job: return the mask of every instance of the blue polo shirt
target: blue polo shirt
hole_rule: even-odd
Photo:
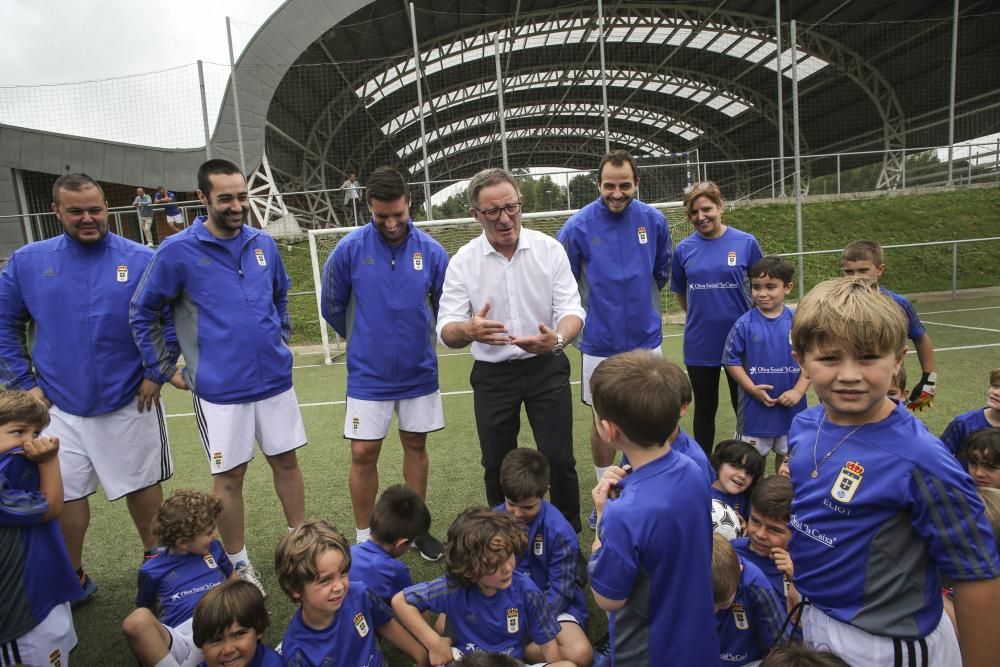
[[[233,567],[220,542],[213,539],[208,554],[172,554],[165,551],[146,561],[139,571],[136,606],[160,611],[159,617],[162,623],[171,627],[176,627],[191,618],[198,600],[209,590],[222,583],[233,573]]]
[[[351,566],[349,576],[351,582],[360,582],[390,606],[393,595],[413,584],[410,572],[405,563],[393,557],[372,540],[367,540],[362,543],[351,545]]]

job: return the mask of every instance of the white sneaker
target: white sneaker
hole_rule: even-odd
[[[266,592],[261,582],[257,573],[252,565],[249,561],[240,561],[235,567],[235,571],[240,579],[253,584],[260,590],[262,596],[266,598]]]
[[[146,247],[152,248],[155,246],[151,242],[146,244],[148,246]]]

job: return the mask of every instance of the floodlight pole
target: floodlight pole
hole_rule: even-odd
[[[949,109],[948,124],[948,186],[953,185],[953,170],[955,127],[955,109],[958,30],[959,0],[953,0],[953,18],[951,52]],[[971,163],[971,149],[970,151],[970,165]]]
[[[777,97],[778,150],[780,196],[785,197],[784,176],[784,146],[783,123],[783,84],[781,34],[780,36],[781,24],[780,0],[775,0],[775,27],[776,55],[777,83],[776,89]],[[800,287],[802,277],[800,273]]]
[[[494,36],[496,80],[498,109],[502,154],[503,169],[509,171],[507,141],[505,126],[504,93],[502,79],[502,75],[499,40],[499,31]]]
[[[230,76],[230,84],[233,97],[235,122],[241,171],[245,174],[247,173],[245,159],[240,110],[238,95],[238,89],[236,81],[236,73],[233,44],[231,30],[230,17],[226,16],[226,27],[230,65],[231,69]]]
[[[203,60],[198,60],[197,63],[202,111],[205,142],[205,150],[206,160],[212,159],[208,113],[204,77],[203,64]]]
[[[419,45],[417,35],[414,3],[410,2],[409,9],[414,55],[414,63],[416,74],[416,84],[418,100],[419,119],[421,135],[421,144],[423,159],[425,207],[427,220],[434,220],[431,200],[429,167],[428,160],[426,132],[424,116],[422,90],[422,69],[420,63]]]
[[[610,153],[609,120],[605,50],[604,30],[603,1],[597,0],[598,16],[598,33],[601,76],[602,104],[604,131],[604,136],[605,154]]]
[[[794,180],[795,198],[796,234],[798,256],[799,300],[805,296],[805,286],[803,248],[803,236],[801,186],[801,163],[799,125],[799,109],[797,63],[798,58],[796,32],[796,20],[791,20],[790,25],[790,36],[792,56],[792,91],[794,158],[795,175]]]

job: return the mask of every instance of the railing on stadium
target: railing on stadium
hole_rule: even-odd
[[[307,231],[317,313],[325,364],[331,364],[333,359],[329,328],[322,315],[322,267],[340,238],[359,227],[341,227]],[[481,226],[472,218],[456,218],[447,220],[414,222],[416,226],[426,231],[440,242],[450,257],[462,246],[481,233]],[[884,245],[883,250],[890,251],[912,248],[926,248],[951,246],[951,269],[950,282],[952,299],[956,296],[958,288],[958,247],[964,244],[974,244],[1000,241],[1000,236]],[[555,236],[564,221],[579,209],[526,213],[521,214],[525,226]],[[776,254],[791,258],[820,257],[826,255],[840,255],[842,248]],[[682,239],[688,231],[686,220],[680,215],[668,216],[673,238]],[[652,204],[661,210],[681,212],[681,201]],[[333,333],[338,354],[346,348],[337,334]],[[820,270],[811,265],[808,269],[814,273]],[[804,274],[800,279],[803,284],[807,282]],[[665,291],[661,298],[665,301],[668,297]]]

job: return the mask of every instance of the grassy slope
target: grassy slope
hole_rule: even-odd
[[[838,249],[853,239],[872,238],[885,245],[985,237],[1000,235],[997,212],[1000,207],[1000,188],[986,188],[947,192],[847,201],[810,203],[803,206],[803,234],[805,250]],[[886,251],[887,272],[882,282],[889,288],[903,294],[951,289],[951,246]],[[766,253],[794,252],[796,248],[795,211],[793,203],[779,205],[737,206],[726,212],[726,223],[756,235]],[[283,253],[295,292],[311,292],[304,296],[292,297],[290,303],[295,329],[293,344],[312,344],[320,341],[319,318],[316,309],[308,245],[303,243],[295,246],[283,246]],[[996,265],[1000,242],[959,245],[959,288],[967,288],[997,285],[1000,280]],[[837,254],[806,257],[804,274],[807,287],[837,273],[839,269]],[[669,215],[676,242],[689,231],[678,211]],[[533,220],[531,226],[551,233],[559,225]]]

